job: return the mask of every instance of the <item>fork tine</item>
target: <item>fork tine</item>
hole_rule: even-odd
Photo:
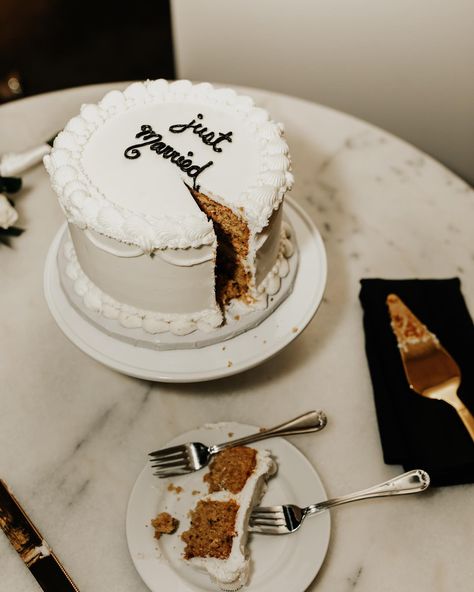
[[[163,468],[159,467],[154,470],[155,473],[163,474],[178,473],[185,473],[192,472],[192,468],[188,465],[181,464],[173,467],[167,467]]]
[[[264,520],[285,519],[284,509],[280,506],[268,506],[266,507],[257,507],[252,510],[251,516],[250,520],[255,520],[260,519]]]
[[[153,457],[151,455],[149,459],[150,461],[151,462],[161,462],[173,459],[186,458],[188,457],[187,451],[183,450],[185,451],[172,453],[168,455],[157,456]]]
[[[256,506],[252,511],[252,515],[254,515],[257,513],[278,513],[282,514],[283,510],[282,506]]]
[[[262,534],[276,535],[279,534],[289,534],[290,531],[285,527],[279,526],[270,526],[250,525],[249,532],[256,532]]]
[[[249,523],[253,526],[286,526],[286,521],[284,517],[279,518],[252,518]]]
[[[284,512],[279,510],[280,511],[269,512],[261,511],[257,508],[258,509],[253,510],[251,514],[251,518],[261,517],[262,518],[267,519],[271,519],[275,517],[282,518],[285,516]]]
[[[189,457],[186,455],[179,456],[175,456],[167,458],[161,459],[150,459],[151,466],[162,466],[164,467],[173,463],[187,464],[189,461]]]
[[[164,449],[160,449],[149,453],[149,456],[158,458],[163,456],[167,456],[178,452],[185,451],[186,449],[184,445],[179,445],[177,446],[169,447]]]
[[[252,514],[251,519],[250,517],[250,522],[257,523],[278,523],[285,524],[286,522],[285,516],[282,514],[275,515],[261,514]]]
[[[160,478],[165,478],[179,476],[192,472],[191,470],[187,469],[183,470],[177,471],[179,470],[171,471],[161,471],[161,470],[154,472],[154,475]]]
[[[189,462],[185,459],[178,459],[165,463],[158,463],[152,464],[153,468],[155,468],[161,471],[163,470],[181,468],[190,468]]]

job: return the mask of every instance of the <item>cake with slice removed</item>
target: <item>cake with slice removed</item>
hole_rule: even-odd
[[[167,332],[182,336],[196,330],[213,331],[229,318],[267,307],[269,297],[279,291],[281,277],[288,273],[288,259],[293,251],[288,229],[282,219],[282,200],[292,184],[290,161],[282,125],[271,120],[266,110],[255,106],[252,99],[227,88],[217,89],[207,83],[193,84],[186,80],[174,81],[157,80],[131,84],[123,91],[111,91],[96,104],[83,105],[79,115],[71,119],[56,139],[51,154],[45,157],[44,162],[68,222],[70,239],[65,248],[68,280],[88,311],[116,322],[126,329],[142,329],[150,335]]]

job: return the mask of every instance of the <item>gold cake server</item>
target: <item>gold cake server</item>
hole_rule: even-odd
[[[456,362],[442,346],[437,338],[410,310],[396,294],[390,294],[386,300],[391,319],[391,325],[397,340],[406,376],[411,389],[424,397],[445,401],[455,409],[474,442],[474,418],[458,396],[457,391],[461,382],[461,372]]]

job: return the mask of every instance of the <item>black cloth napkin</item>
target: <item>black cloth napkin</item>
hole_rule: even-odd
[[[427,399],[413,392],[408,386],[396,340],[391,328],[386,299],[389,293],[396,293],[419,319],[437,336],[441,343],[456,361],[461,369],[462,379],[458,394],[468,409],[474,414],[474,324],[465,303],[458,278],[427,280],[410,279],[406,280],[361,279],[360,299],[364,312],[363,320],[367,358],[373,386],[376,411],[384,458],[386,464],[401,464],[407,470],[416,468],[425,469],[430,474],[432,485],[450,485],[474,482],[474,443],[455,410],[444,402]]]

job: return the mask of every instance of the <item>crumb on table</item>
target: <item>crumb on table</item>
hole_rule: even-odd
[[[151,524],[155,530],[154,535],[155,539],[159,540],[162,534],[172,534],[177,528],[179,523],[178,520],[166,512],[160,512],[155,518],[151,520]]]
[[[228,437],[231,438],[234,436],[234,432],[228,432]]]
[[[193,490],[192,493],[193,496],[198,495],[201,493],[199,490]]]
[[[167,490],[171,492],[175,492],[177,494],[181,493],[183,490],[184,489],[180,486],[176,486],[172,483],[170,483],[167,488]]]
[[[229,368],[232,367],[233,364],[232,361],[229,360],[227,364],[227,368],[228,366]]]

